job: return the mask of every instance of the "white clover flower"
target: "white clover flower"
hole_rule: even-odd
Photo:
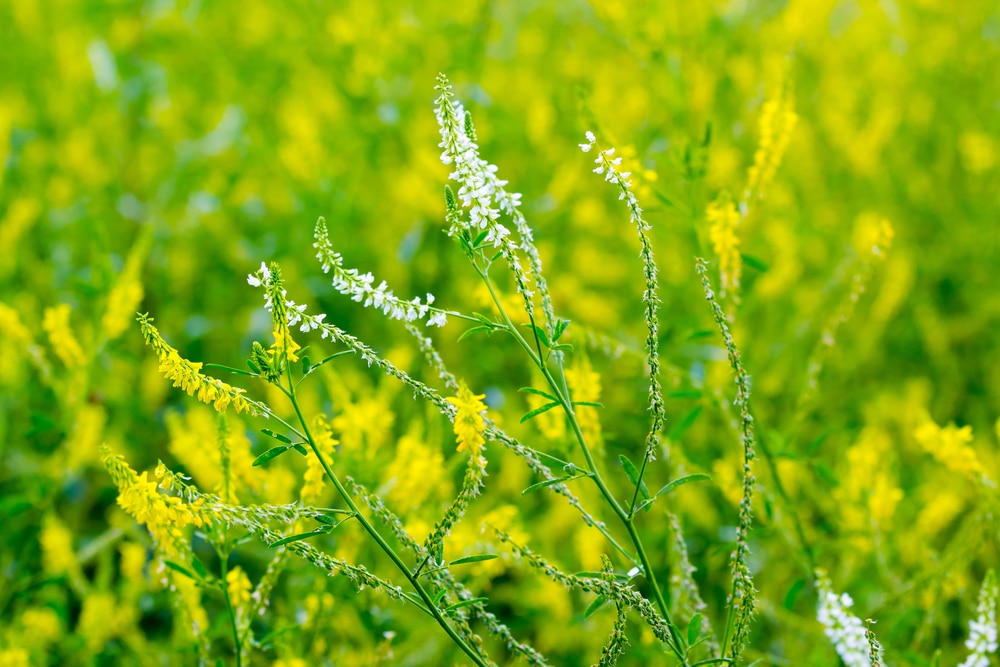
[[[428,293],[424,302],[418,296],[408,302],[396,296],[384,280],[374,287],[375,279],[370,272],[362,274],[356,269],[344,269],[342,256],[333,249],[324,219],[320,218],[317,223],[314,235],[315,241],[313,245],[317,250],[317,256],[325,273],[332,273],[332,286],[340,293],[350,297],[354,301],[381,311],[390,318],[409,322],[427,319],[427,325],[443,326],[447,321],[446,313],[440,309],[433,308],[434,296]],[[304,324],[316,329],[324,316],[318,316],[315,324]],[[293,313],[294,309],[289,303],[289,313]]]
[[[970,622],[970,634],[964,645],[971,651],[968,657],[959,667],[989,667],[989,662],[988,654],[995,653],[1000,645],[998,641],[997,607],[1000,593],[994,573],[991,569],[987,574],[980,591],[976,618]]]
[[[817,571],[817,584],[819,591],[819,600],[817,619],[824,628],[824,633],[833,644],[838,654],[846,667],[871,667],[871,661],[869,657],[870,646],[867,638],[864,623],[848,611],[853,605],[853,599],[846,592],[839,595],[833,591],[831,582],[822,571]]]

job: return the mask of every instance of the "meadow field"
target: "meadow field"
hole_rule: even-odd
[[[475,1],[461,2],[118,0],[11,0],[0,4],[0,667],[75,666],[672,665],[983,667],[997,664],[1000,455],[1000,5],[984,0]]]

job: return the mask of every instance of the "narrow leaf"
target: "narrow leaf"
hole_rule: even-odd
[[[566,351],[568,352],[573,350],[573,345],[566,343],[563,343],[555,345],[550,348],[554,351]]]
[[[546,332],[540,327],[536,325],[529,323],[525,323],[524,326],[532,329],[539,340],[544,346],[548,348],[552,345],[548,338]]]
[[[433,607],[437,607],[442,598],[446,595],[447,589],[444,588],[438,592],[433,599]]]
[[[549,394],[543,391],[530,387],[522,387],[517,391],[524,393],[528,393],[537,395],[542,396],[551,400],[552,401],[559,401],[556,397]]]
[[[308,370],[306,374],[310,374],[333,359],[350,354],[354,354],[354,350],[348,350],[335,353],[330,355],[325,358],[319,362],[311,366]]]
[[[769,269],[768,265],[759,259],[749,255],[741,253],[741,257],[744,264],[760,272],[765,272]]]
[[[308,451],[303,443],[295,443],[291,445],[292,450],[293,449],[303,456],[307,455]]]
[[[472,247],[475,248],[479,246],[485,239],[489,233],[489,229],[481,232],[475,239],[472,244]]]
[[[584,619],[588,618],[607,603],[608,599],[604,596],[600,595],[591,603],[585,611],[583,617]]]
[[[701,614],[694,614],[689,623],[687,630],[687,641],[689,646],[694,644],[700,636],[702,629],[702,618]]]
[[[641,481],[639,477],[639,471],[626,455],[620,455],[619,458],[626,473],[633,485],[638,485],[641,494],[647,501],[650,497],[648,489],[644,481]]]
[[[470,556],[457,559],[450,562],[449,565],[457,565],[477,562],[486,561],[498,558],[497,554],[483,554],[479,555]]]
[[[463,607],[477,604],[481,602],[485,602],[489,599],[485,597],[479,597],[471,599],[459,601],[447,607],[443,610],[445,613],[453,611]]]
[[[172,561],[166,560],[165,559],[164,563],[167,567],[193,580],[197,580],[197,577],[191,572],[182,566]]]
[[[326,525],[337,526],[344,521],[355,516],[353,512],[349,510],[322,510],[324,511],[313,518],[318,522]],[[338,516],[343,518],[337,518]]]
[[[269,545],[272,548],[298,541],[304,540],[318,535],[323,534],[328,531],[322,530],[320,531],[313,531],[292,535],[281,539]]]
[[[559,406],[560,404],[557,402],[553,402],[531,411],[527,413],[521,418],[520,423],[523,423],[528,420],[540,414]]]
[[[602,408],[605,406],[603,404],[598,402],[580,401],[573,401],[572,404],[575,405],[587,406],[591,407]]]
[[[668,434],[668,438],[674,441],[678,440],[691,428],[702,412],[703,406],[698,405],[682,419],[673,425]]]
[[[469,329],[462,333],[458,340],[460,342],[470,336],[476,333],[481,332],[485,332],[489,335],[492,331],[493,327],[484,325],[480,326],[473,327]]]
[[[246,363],[247,365],[250,369],[256,375],[260,375],[260,370],[253,361],[247,359]]]
[[[526,495],[537,490],[550,486],[573,480],[583,475],[569,475],[567,476],[547,480],[533,484],[526,488],[521,493],[521,495]]]
[[[301,373],[306,376],[309,372],[311,367],[310,365],[310,361],[308,357],[301,357]]]
[[[553,341],[554,342],[558,340],[566,330],[570,322],[569,320],[559,319],[557,322],[554,330]]]
[[[702,473],[696,473],[678,478],[670,482],[663,487],[656,493],[655,497],[658,497],[682,485],[692,482],[712,479],[709,475]]]
[[[678,390],[667,394],[667,398],[693,399],[697,399],[701,398],[703,394],[700,390]]]
[[[195,556],[192,561],[192,565],[196,573],[202,578],[208,578],[209,574],[207,569],[203,563]]]
[[[256,467],[260,466],[283,453],[289,448],[285,446],[277,446],[266,451],[257,457],[252,463],[252,467]]]
[[[291,439],[284,435],[273,431],[269,429],[261,429],[261,432],[266,435],[286,444],[291,445],[292,443]]]

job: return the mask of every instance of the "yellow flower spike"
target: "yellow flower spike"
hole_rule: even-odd
[[[160,362],[158,371],[173,382],[173,386],[180,388],[190,395],[222,412],[231,404],[238,414],[243,411],[258,415],[257,409],[244,397],[245,390],[234,387],[220,380],[201,373],[202,363],[189,361],[181,357],[177,351],[165,342],[148,316],[141,313],[137,318],[146,342],[157,354]]]
[[[929,419],[914,430],[914,436],[918,443],[939,462],[951,470],[963,474],[972,479],[986,480],[985,470],[971,445],[973,438],[971,425],[960,428],[952,424],[942,428]]]
[[[304,483],[300,492],[300,498],[303,504],[310,505],[318,501],[325,487],[325,472],[319,459],[311,450],[306,456],[307,468],[304,474]],[[319,414],[313,422],[313,431],[316,444],[321,453],[328,461],[333,458],[335,447],[340,442],[334,438],[329,421],[325,415]]]
[[[742,260],[739,249],[740,242],[736,234],[736,229],[740,222],[741,216],[728,194],[723,194],[709,205],[706,212],[706,220],[710,223],[709,236],[715,255],[719,258],[720,276],[720,293],[724,297],[728,290],[735,290],[739,288],[742,269]]]
[[[296,353],[301,347],[292,339],[287,324],[283,327],[276,325],[273,334],[275,342],[272,346],[272,350],[275,358],[279,357],[284,352],[288,361],[298,361],[299,357]]]
[[[237,566],[229,570],[226,576],[227,588],[231,604],[235,607],[241,607],[250,603],[252,586],[248,577],[241,567]]]
[[[70,325],[70,316],[71,310],[69,304],[61,304],[55,307],[45,308],[42,326],[48,336],[51,346],[56,354],[67,368],[74,368],[83,364],[85,360],[84,352],[72,332]]]
[[[762,108],[760,120],[760,142],[754,157],[754,164],[749,168],[744,201],[748,202],[752,199],[762,199],[767,187],[773,179],[780,165],[798,118],[794,110],[794,99],[785,85],[778,96],[767,101]]]
[[[447,398],[448,402],[455,406],[456,412],[453,428],[458,446],[458,451],[469,451],[471,456],[478,457],[485,442],[483,435],[485,427],[483,415],[488,407],[482,401],[486,395],[476,395],[462,382],[457,396]]]

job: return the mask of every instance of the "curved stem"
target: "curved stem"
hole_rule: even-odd
[[[292,388],[288,395],[301,425],[307,442],[314,454],[320,462],[328,478],[363,528],[400,571],[415,590],[434,618],[452,640],[479,667],[489,667],[483,659],[451,626],[441,613],[428,593],[416,577],[369,520],[364,516],[315,443],[299,405],[295,393],[290,369],[286,363],[289,383]]]
[[[626,513],[601,476],[577,419],[565,387],[558,383],[540,356],[538,356],[510,319],[503,306],[489,276],[476,266],[487,287],[501,316],[511,333],[542,373],[568,418],[585,459],[591,475],[601,494],[621,521],[629,534],[653,594],[655,602],[667,625],[673,641],[671,647],[685,666],[688,664],[678,632],[671,620],[667,603],[634,524],[630,513]],[[610,539],[607,531],[602,531]]]

